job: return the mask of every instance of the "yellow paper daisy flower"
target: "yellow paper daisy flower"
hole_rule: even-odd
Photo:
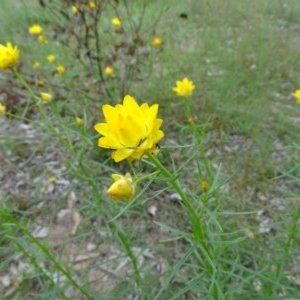
[[[122,27],[122,24],[119,18],[116,17],[112,19],[111,22],[114,27],[118,28]]]
[[[39,25],[35,24],[31,26],[30,26],[28,30],[29,33],[33,35],[37,35],[41,34],[42,30],[42,27]]]
[[[104,73],[108,76],[113,76],[114,74],[114,69],[110,66],[106,66],[104,69]]]
[[[152,41],[152,45],[159,48],[162,44],[162,39],[158,37],[155,37]]]
[[[297,103],[300,104],[300,89],[296,90],[293,94],[293,95],[295,98]]]
[[[157,148],[157,144],[165,134],[160,130],[163,120],[157,118],[158,104],[150,106],[144,102],[140,107],[131,95],[126,95],[123,100],[123,104],[118,104],[114,107],[107,104],[103,105],[102,109],[106,123],[99,123],[94,126],[95,130],[103,136],[98,139],[98,147],[114,150],[112,152],[112,157],[116,163],[126,159],[132,160],[139,159],[144,155],[150,152],[154,152]]]
[[[46,38],[42,35],[39,35],[37,39],[38,43],[42,44],[47,43],[47,42]]]
[[[65,67],[64,66],[60,64],[60,65],[57,66],[56,69],[55,69],[58,74],[62,74],[65,73]]]
[[[50,63],[54,61],[56,59],[55,55],[51,54],[50,53],[47,57],[47,59]]]
[[[0,69],[3,70],[9,69],[12,68],[18,63],[19,59],[19,51],[16,45],[14,48],[10,42],[7,42],[7,45],[5,46],[1,44],[0,45]]]
[[[96,9],[96,3],[92,1],[89,1],[87,5],[89,8],[89,9],[93,10]]]
[[[195,87],[192,81],[191,81],[186,77],[181,81],[177,81],[176,83],[176,87],[173,88],[173,89],[178,96],[188,97],[192,95],[195,88]]]

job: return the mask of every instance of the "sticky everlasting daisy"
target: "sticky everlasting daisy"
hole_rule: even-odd
[[[65,67],[64,66],[60,64],[61,65],[58,65],[55,69],[58,74],[62,74],[65,73]]]
[[[0,44],[0,69],[3,70],[9,69],[14,67],[18,62],[19,58],[19,51],[17,47],[15,45],[14,48],[10,42],[8,42],[6,46]]]
[[[157,118],[158,104],[150,106],[146,103],[139,106],[133,97],[126,95],[123,100],[123,104],[118,104],[114,107],[105,103],[102,108],[106,123],[99,123],[95,125],[94,129],[104,137],[99,137],[98,144],[99,147],[113,150],[112,153],[112,157],[116,163],[125,159],[134,160],[139,159],[144,155],[150,152],[155,152],[158,143],[165,134],[159,129],[162,124],[163,120]]]
[[[92,9],[96,9],[96,5],[95,2],[91,1],[89,1],[87,5],[89,8],[89,9],[94,10]]]
[[[114,69],[110,66],[106,66],[104,69],[104,73],[108,76],[113,76],[114,74]]]
[[[162,39],[158,37],[155,37],[152,41],[152,45],[156,47],[160,47],[162,44]]]
[[[123,27],[122,26],[122,24],[119,18],[116,17],[111,20],[112,25],[116,27],[117,28]]]
[[[29,33],[33,35],[37,35],[41,34],[42,30],[42,27],[39,25],[35,24],[31,26],[30,26],[28,30]]]
[[[293,95],[295,98],[298,104],[300,104],[300,89],[296,90],[293,94]]]
[[[195,87],[192,81],[191,81],[186,77],[181,81],[177,81],[176,83],[176,87],[173,88],[173,91],[179,96],[188,97],[192,95],[195,88]]]
[[[50,63],[54,61],[56,58],[53,54],[49,54],[47,57],[47,59]]]

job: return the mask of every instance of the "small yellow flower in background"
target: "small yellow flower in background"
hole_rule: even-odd
[[[58,65],[55,69],[57,73],[61,74],[65,73],[65,67],[64,66],[60,64],[61,65]]]
[[[42,99],[44,103],[48,103],[52,101],[53,98],[51,94],[43,92],[40,93],[41,99]]]
[[[47,42],[47,41],[43,35],[39,35],[37,39],[38,43],[43,44]]]
[[[115,182],[111,185],[107,191],[107,194],[114,200],[119,200],[123,199],[130,200],[135,194],[135,185],[131,176],[129,173],[126,173],[125,176],[117,174],[113,174],[111,175]]]
[[[83,121],[82,118],[76,117],[75,120],[76,124],[79,126],[83,125]]]
[[[52,54],[50,54],[47,56],[47,60],[51,63],[57,58]]]
[[[119,18],[115,17],[117,18],[113,18],[111,21],[112,25],[117,28],[121,28],[122,26],[122,24]]]
[[[78,13],[78,7],[74,5],[70,8],[72,8],[72,12],[75,14]]]
[[[35,61],[32,66],[35,70],[36,69],[40,68],[40,63],[41,62]]]
[[[176,83],[176,87],[173,88],[173,89],[176,93],[179,96],[188,97],[192,95],[195,88],[195,87],[192,81],[185,77],[182,81],[177,81]]]
[[[0,116],[4,115],[6,110],[5,104],[4,106],[0,101]]]
[[[7,42],[6,46],[0,44],[0,69],[3,70],[9,69],[12,68],[18,63],[19,59],[19,51],[16,45],[14,48],[10,42]]]
[[[293,94],[293,95],[296,99],[296,101],[299,105],[300,103],[300,89],[296,90]]]
[[[89,1],[87,5],[89,8],[90,9],[92,10],[96,8],[96,6],[95,2],[91,1]]]
[[[106,66],[104,70],[104,73],[108,76],[113,76],[114,74],[114,69],[110,66]]]
[[[57,179],[54,175],[52,178],[51,176],[48,180],[49,183],[52,183],[57,181]]]
[[[146,102],[139,106],[134,98],[129,95],[126,95],[123,100],[123,104],[118,104],[114,107],[110,105],[106,104],[102,106],[102,109],[106,123],[98,123],[94,126],[95,130],[103,136],[98,139],[98,146],[104,148],[113,150],[112,155],[111,155],[115,162],[119,162],[125,159],[135,160],[150,152],[154,152],[158,148],[157,144],[163,137],[165,133],[159,129],[163,122],[163,120],[157,118],[158,104],[151,105],[150,108]]]
[[[191,116],[188,118],[188,123],[191,123],[189,124],[195,123],[195,118]]]
[[[30,26],[28,30],[30,34],[34,35],[38,35],[41,34],[42,30],[42,27],[39,25],[33,24],[35,25]]]
[[[40,78],[37,82],[37,86],[44,86],[46,82],[47,81],[43,78]]]
[[[155,37],[152,41],[152,45],[156,47],[160,47],[162,44],[162,39],[158,37]]]
[[[202,191],[207,191],[208,190],[210,186],[208,182],[204,180],[201,182],[201,185]]]

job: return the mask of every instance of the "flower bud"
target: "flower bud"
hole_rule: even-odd
[[[107,191],[107,194],[114,200],[118,200],[123,199],[130,200],[135,194],[135,185],[131,176],[129,173],[126,173],[125,176],[117,174],[112,174],[112,178],[113,178],[115,182],[111,185]]]

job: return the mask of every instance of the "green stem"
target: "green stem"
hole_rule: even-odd
[[[203,241],[204,237],[204,235],[203,231],[201,227],[200,221],[196,212],[185,193],[184,192],[181,187],[177,179],[175,179],[173,175],[163,166],[157,158],[156,156],[151,153],[147,153],[150,160],[157,168],[164,177],[168,179],[175,190],[179,195],[180,196],[182,201],[187,209],[189,214],[191,217],[193,223],[194,229],[194,234],[197,241]]]

